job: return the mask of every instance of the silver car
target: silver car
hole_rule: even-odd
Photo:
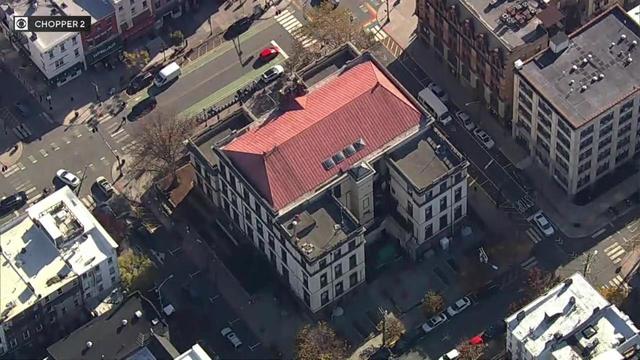
[[[227,338],[234,348],[237,349],[242,346],[242,342],[241,341],[235,333],[230,327],[226,327],[221,330],[221,335]]]
[[[79,186],[81,181],[80,180],[77,176],[70,172],[64,169],[61,169],[57,171],[56,176],[60,181],[72,188],[75,188]]]
[[[473,122],[468,114],[462,111],[458,111],[457,113],[456,111],[456,116],[459,118],[463,125],[468,131],[472,131],[476,126],[474,122]]]
[[[275,80],[279,77],[284,73],[284,67],[280,65],[276,65],[262,74],[262,79],[265,83],[269,83]]]

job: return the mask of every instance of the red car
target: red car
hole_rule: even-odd
[[[280,52],[279,48],[273,47],[270,47],[263,49],[260,53],[259,57],[261,61],[267,62],[277,57]]]

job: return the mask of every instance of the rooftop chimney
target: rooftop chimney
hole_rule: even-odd
[[[87,341],[86,344],[86,348],[91,348],[93,345],[94,344],[90,341]]]

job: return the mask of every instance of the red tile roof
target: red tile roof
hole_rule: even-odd
[[[310,91],[303,99],[298,99],[299,108],[285,112],[276,119],[251,130],[236,138],[222,149],[240,171],[275,209],[280,209],[328,180],[341,171],[346,171],[356,162],[420,123],[421,114],[393,83],[371,61],[366,61],[334,76]],[[325,170],[322,162],[360,138],[364,139],[365,147],[330,170]]]

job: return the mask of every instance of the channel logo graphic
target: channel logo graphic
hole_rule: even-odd
[[[90,31],[91,23],[91,16],[15,16],[13,21],[14,25],[14,31],[23,32],[86,32]]]

